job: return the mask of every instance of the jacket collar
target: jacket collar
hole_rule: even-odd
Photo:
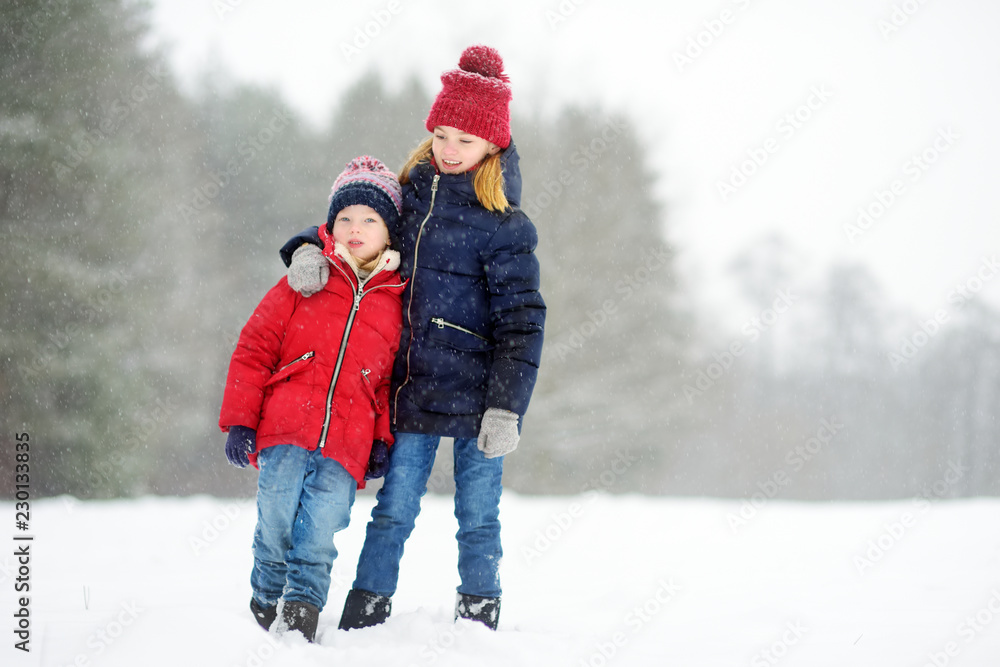
[[[354,275],[357,285],[362,285],[368,282],[378,274],[386,274],[398,270],[400,263],[400,253],[393,249],[386,249],[382,254],[380,263],[366,278],[362,279],[357,262],[346,246],[334,241],[332,234],[326,229],[326,225],[320,225],[318,229],[319,236],[324,245],[323,254],[332,264],[340,264],[344,270]]]
[[[438,197],[442,197],[442,189],[446,198],[454,203],[465,204],[478,201],[475,192],[473,183],[475,169],[459,174],[440,174]],[[504,192],[511,206],[519,206],[522,182],[519,166],[519,156],[514,141],[501,154],[501,163],[504,179]],[[412,168],[409,174],[411,182],[419,192],[429,191],[434,177],[438,172],[436,166],[431,163],[424,163]]]
[[[376,267],[362,282],[369,280],[377,274],[384,272],[389,272],[397,270],[400,264],[400,255],[398,251],[391,249],[385,249],[382,254],[379,263]],[[356,259],[343,244],[335,243],[334,250],[334,255],[350,267],[356,277],[360,278],[359,268]]]

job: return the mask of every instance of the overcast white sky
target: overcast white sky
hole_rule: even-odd
[[[777,230],[798,250],[801,270],[792,287],[809,284],[833,261],[857,261],[869,265],[892,301],[923,318],[948,305],[947,294],[979,273],[986,278],[977,297],[1000,304],[1000,279],[980,270],[985,260],[1000,251],[1000,200],[994,195],[1000,146],[1000,91],[996,74],[1000,69],[1000,5],[984,0],[945,3],[910,0],[731,0],[713,3],[678,0],[659,2],[584,0],[541,3],[519,0],[504,3],[392,2],[329,3],[318,0],[156,0],[153,16],[157,40],[166,46],[179,73],[187,80],[211,64],[241,79],[274,85],[312,121],[323,124],[345,88],[375,68],[393,85],[415,73],[429,91],[438,92],[440,72],[454,67],[463,47],[486,42],[500,50],[512,81],[517,112],[550,112],[569,102],[595,103],[633,117],[649,149],[648,164],[659,172],[659,196],[668,206],[667,235],[680,251],[690,290],[735,325],[747,314],[731,306],[738,287],[724,267],[749,240]],[[844,226],[857,223],[859,206],[878,212],[879,199],[888,206],[870,228],[849,238]],[[746,182],[729,180],[742,164]],[[728,181],[734,188],[724,196],[719,185]]]

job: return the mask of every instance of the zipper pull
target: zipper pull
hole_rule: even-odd
[[[431,190],[432,193],[436,193],[438,189],[438,183],[440,178],[440,174],[436,173],[433,178]]]
[[[362,293],[363,292],[359,291],[355,293],[354,298],[353,310],[356,311],[359,309],[360,303],[362,297]]]
[[[444,329],[445,324],[443,318],[431,318],[432,323],[437,325],[439,329]]]
[[[370,382],[368,376],[371,372],[371,369],[362,369],[361,372],[365,381]]]

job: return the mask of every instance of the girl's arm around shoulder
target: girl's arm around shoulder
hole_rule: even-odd
[[[319,236],[317,226],[313,226],[290,238],[279,250],[279,255],[286,267],[290,266],[292,261],[292,255],[296,249],[307,243],[316,245],[322,249],[324,245]]]

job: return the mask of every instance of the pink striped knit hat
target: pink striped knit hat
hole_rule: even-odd
[[[366,205],[378,212],[390,230],[394,230],[402,205],[402,192],[396,174],[391,171],[379,160],[366,154],[355,158],[347,163],[345,170],[337,178],[332,185],[328,215],[328,225],[332,224],[338,212],[349,206],[359,204]]]

